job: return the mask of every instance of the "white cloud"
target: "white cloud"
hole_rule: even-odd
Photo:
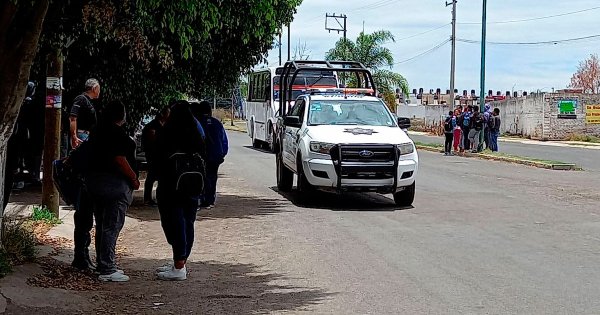
[[[305,42],[312,59],[321,59],[341,36],[334,32],[329,33],[324,29],[325,13],[345,13],[348,17],[348,38],[355,38],[364,27],[366,32],[383,29],[391,31],[398,40],[450,23],[451,9],[445,7],[444,0],[304,0],[292,24],[292,52],[298,41]],[[600,52],[600,40],[566,44],[537,46],[510,46],[488,45],[487,62],[486,89],[506,91],[516,85],[515,89],[528,90],[563,88],[567,85],[580,60],[592,53]],[[541,20],[506,24],[496,24],[492,22],[534,18],[571,12],[600,6],[600,0],[512,0],[494,1],[488,0],[488,41],[501,42],[532,42],[572,38],[600,34],[600,9],[581,13]],[[410,62],[397,65],[394,69],[406,76],[412,88],[440,88],[445,89],[449,86],[450,44]],[[480,49],[478,44],[458,43],[456,85],[459,90],[479,89]],[[397,61],[411,58],[449,38],[452,28],[447,27],[419,36],[389,44]],[[482,0],[460,0],[458,4],[458,38],[480,41],[481,35],[481,25],[459,24],[469,22],[481,22]],[[278,50],[272,50],[269,56],[270,63],[277,64]],[[283,44],[283,60],[287,58],[287,41],[284,29]]]

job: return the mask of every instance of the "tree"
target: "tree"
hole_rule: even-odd
[[[405,95],[409,95],[409,88],[407,80],[401,75],[390,71],[394,64],[394,60],[392,52],[387,48],[382,46],[387,43],[395,41],[394,37],[391,32],[381,30],[368,35],[361,31],[355,42],[348,39],[341,39],[336,43],[335,47],[327,52],[326,57],[327,60],[341,60],[358,61],[371,70],[376,85],[378,89],[382,94],[395,92],[395,88],[399,88]]]
[[[302,42],[298,41],[297,45],[295,46],[294,51],[292,58],[292,60],[308,60],[310,57],[311,51],[307,49],[307,47],[306,42]]]
[[[302,0],[193,0],[100,0],[96,1],[54,0],[0,0],[0,104],[0,191],[3,191],[6,147],[22,101],[30,74],[39,77],[42,83],[45,78],[44,60],[46,52],[61,47],[66,56],[65,70],[66,102],[69,94],[80,92],[85,77],[98,77],[103,84],[103,98],[108,99],[120,99],[129,105],[133,118],[138,117],[154,106],[163,106],[169,98],[183,94],[194,96],[218,89],[225,89],[237,80],[240,73],[262,60],[280,26],[291,22],[296,9]],[[38,62],[31,70],[36,53]]]
[[[568,88],[583,89],[583,93],[594,94],[600,93],[600,62],[599,58],[597,54],[592,54],[589,58],[581,62],[580,63],[577,72],[571,77],[571,82]]]

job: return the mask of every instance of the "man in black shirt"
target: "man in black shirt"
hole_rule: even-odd
[[[169,117],[170,111],[169,107],[167,105],[156,117],[156,118],[149,123],[143,128],[142,135],[142,144],[145,154],[146,161],[148,165],[148,171],[144,186],[144,201],[147,206],[157,206],[156,202],[152,199],[153,186],[157,179],[155,174],[154,165],[156,154],[156,144],[157,134],[158,134]]]
[[[74,225],[74,259],[72,263],[73,267],[83,270],[97,268],[92,262],[89,255],[89,246],[91,243],[91,237],[90,233],[94,223],[93,219],[94,211],[92,202],[88,193],[81,187],[78,200],[75,204]],[[97,118],[96,111],[91,102],[92,99],[98,98],[100,91],[100,87],[99,82],[95,79],[88,79],[85,84],[86,92],[76,97],[72,106],[69,119],[70,123],[71,144],[73,149],[77,148],[83,141],[87,140],[91,131],[97,123]]]
[[[98,121],[97,117],[96,110],[92,104],[91,100],[99,98],[100,92],[100,85],[97,79],[88,79],[85,84],[86,91],[82,94],[76,97],[72,106],[69,119],[70,121],[70,126],[71,142],[72,148],[76,148],[89,137],[90,132],[96,125]]]

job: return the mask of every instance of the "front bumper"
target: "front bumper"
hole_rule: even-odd
[[[394,161],[379,161],[371,162],[349,161],[342,160],[341,166],[338,159],[329,157],[325,155],[314,155],[302,161],[304,171],[304,175],[310,184],[320,189],[342,192],[353,191],[364,192],[369,191],[383,193],[393,193],[413,184],[418,170],[418,157],[416,152],[411,154],[402,156],[397,156]]]

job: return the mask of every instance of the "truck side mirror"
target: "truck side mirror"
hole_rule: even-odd
[[[301,120],[300,122],[300,117],[296,116],[285,116],[283,120],[285,126],[293,127],[297,128],[301,128],[302,124]]]
[[[410,118],[404,117],[398,117],[397,119],[399,127],[399,128],[404,129],[408,129],[411,127],[411,123]]]

